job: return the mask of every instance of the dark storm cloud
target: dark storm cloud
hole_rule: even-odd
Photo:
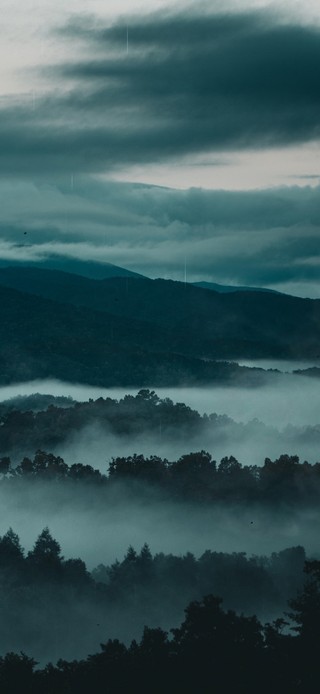
[[[160,162],[200,152],[238,150],[306,142],[319,136],[320,77],[320,33],[318,29],[286,23],[270,13],[258,12],[220,15],[201,13],[201,9],[167,14],[159,12],[130,19],[128,33],[128,55],[126,48],[126,25],[120,21],[107,28],[100,28],[96,21],[87,27],[82,23],[69,24],[63,34],[74,43],[84,39],[91,58],[62,65],[47,71],[55,86],[58,78],[64,92],[57,90],[43,98],[0,111],[1,172],[8,174],[74,171],[88,172],[110,170],[130,164]]]
[[[317,30],[298,26],[280,25],[269,14],[255,13],[235,16],[171,16],[162,18],[158,15],[130,22],[130,59],[102,59],[73,66],[65,66],[65,73],[84,78],[108,81],[115,92],[119,89],[119,98],[129,102],[132,95],[136,95],[133,104],[143,95],[148,109],[158,105],[164,100],[164,113],[167,105],[170,115],[185,116],[184,109],[186,104],[193,109],[191,114],[207,115],[214,127],[215,116],[210,107],[218,104],[237,103],[249,111],[252,104],[264,107],[278,106],[282,115],[287,116],[293,104],[298,105],[298,100],[303,99],[303,106],[314,106],[319,103],[318,89],[320,46],[320,36]],[[86,34],[99,47],[104,47],[106,52],[113,43],[119,48],[124,47],[124,26],[116,25],[104,31],[94,28]],[[234,130],[245,129],[239,118],[238,126],[234,123]],[[277,119],[275,113],[270,123],[272,130]],[[102,88],[97,94],[103,94]]]

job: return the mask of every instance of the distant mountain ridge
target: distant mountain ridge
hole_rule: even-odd
[[[114,277],[131,277],[148,279],[147,276],[107,262],[100,262],[81,260],[75,258],[71,258],[52,256],[40,261],[36,261],[32,263],[0,259],[0,270],[6,268],[12,268],[23,269],[28,267],[35,270],[55,270],[84,277],[90,279],[94,279],[99,280]],[[226,285],[213,282],[200,281],[189,283],[195,286],[223,293],[242,291],[262,292],[281,293],[272,289],[261,287]]]
[[[192,282],[193,285],[201,288],[216,291],[222,293],[229,293],[242,291],[257,292],[263,292],[279,294],[280,293],[275,290],[267,288],[259,287],[242,286],[224,285],[212,282],[201,281],[199,282]]]
[[[140,274],[107,262],[96,262],[55,256],[47,258],[38,262],[31,263],[22,263],[18,261],[14,262],[12,260],[8,261],[0,259],[0,269],[9,267],[12,268],[22,269],[26,267],[36,270],[55,270],[77,275],[91,279],[104,279],[112,277],[131,277],[140,278],[145,276]]]

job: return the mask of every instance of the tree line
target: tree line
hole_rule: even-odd
[[[156,490],[166,498],[170,498],[204,503],[221,502],[256,502],[268,504],[290,503],[295,504],[299,502],[309,504],[319,503],[320,493],[320,463],[311,464],[306,461],[300,464],[299,457],[285,454],[274,460],[266,458],[262,466],[250,465],[243,465],[233,456],[224,456],[218,464],[207,451],[189,452],[173,462],[155,455],[147,457],[141,454],[113,457],[105,474],[88,464],[76,463],[69,465],[61,457],[39,449],[32,458],[25,456],[17,466],[13,465],[9,456],[1,456],[0,461],[0,485],[14,485],[23,482],[41,482],[73,484],[82,484],[84,489],[89,485],[107,493],[111,491],[117,483],[127,484],[137,495],[147,488]]]
[[[127,643],[141,634],[145,625],[149,628],[159,627],[165,630],[181,621],[185,605],[194,600],[201,600],[205,594],[217,594],[223,599],[225,608],[247,615],[256,614],[263,623],[275,618],[286,608],[287,600],[303,587],[303,573],[306,557],[303,547],[292,547],[268,556],[248,556],[241,552],[231,554],[207,550],[198,558],[189,552],[182,556],[161,553],[153,554],[146,543],[139,552],[130,546],[123,558],[108,565],[101,563],[91,572],[80,558],[63,558],[59,542],[50,534],[49,528],[44,528],[28,553],[23,550],[18,535],[11,529],[0,538],[0,653],[10,650],[27,650],[45,662],[50,658],[81,656],[98,647],[99,642],[113,636]]]
[[[0,450],[5,454],[11,454],[21,450],[21,440],[24,444],[24,450],[35,450],[39,448],[55,449],[70,436],[93,424],[102,431],[111,432],[118,437],[126,437],[148,432],[158,437],[169,439],[173,436],[181,440],[210,431],[225,434],[226,429],[232,427],[235,434],[241,437],[251,425],[238,424],[227,416],[214,413],[201,415],[195,410],[181,402],[175,403],[169,398],[160,398],[153,390],[143,389],[135,395],[126,395],[120,400],[100,397],[96,400],[91,399],[87,402],[78,402],[70,403],[68,399],[54,398],[37,394],[24,398],[19,397],[0,404]],[[255,420],[254,426],[256,433],[277,435],[276,431]]]
[[[180,626],[172,629],[168,632],[158,627],[145,629],[139,641],[134,640],[128,646],[117,639],[110,639],[102,643],[100,651],[83,659],[70,661],[60,659],[55,666],[51,663],[37,670],[35,660],[22,653],[10,652],[0,658],[0,685],[3,691],[13,694],[85,694],[90,691],[100,694],[121,694],[125,692],[156,694],[184,692],[190,694],[237,691],[241,694],[268,694],[272,691],[311,694],[318,691],[320,674],[319,653],[320,619],[320,561],[306,562],[305,568],[309,579],[299,596],[289,601],[289,614],[263,626],[256,616],[238,615],[234,610],[224,610],[220,597],[209,595],[198,601],[192,601],[185,610],[185,617]],[[287,618],[291,620],[291,629],[288,623]]]

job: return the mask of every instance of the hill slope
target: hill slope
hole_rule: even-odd
[[[75,258],[69,258],[56,256],[52,256],[40,261],[34,262],[29,269],[37,271],[46,270],[55,270],[82,276],[92,279],[103,279],[113,277],[132,277],[139,278],[144,276],[116,265],[109,263],[80,260]],[[7,261],[0,259],[0,269],[10,267],[10,269],[23,272],[26,266],[18,261]]]
[[[191,384],[213,382],[231,382],[238,378],[242,382],[255,382],[264,372],[258,369],[252,370],[232,364],[210,362],[177,353],[173,349],[173,341],[170,342],[170,333],[158,326],[85,308],[53,301],[5,287],[0,286],[0,383],[5,384],[14,382],[53,377],[64,380],[107,386],[129,386]]]
[[[320,358],[320,300],[313,300],[266,292],[237,292],[224,294],[169,280],[156,280],[115,277],[103,280],[94,280],[63,272],[26,268],[0,268],[0,284],[50,300],[105,313],[113,317],[114,328],[118,334],[110,339],[124,340],[127,349],[135,345],[146,351],[158,351],[173,352],[202,359],[255,358]]]

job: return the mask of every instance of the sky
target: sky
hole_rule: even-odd
[[[178,2],[122,0],[107,2],[100,0],[51,0],[31,1],[3,0],[0,58],[0,261],[40,262],[50,255],[113,263],[149,276],[184,280],[186,269],[188,281],[211,281],[227,284],[269,287],[297,295],[319,297],[320,127],[320,5],[315,0],[272,2],[236,0],[228,2]]]

